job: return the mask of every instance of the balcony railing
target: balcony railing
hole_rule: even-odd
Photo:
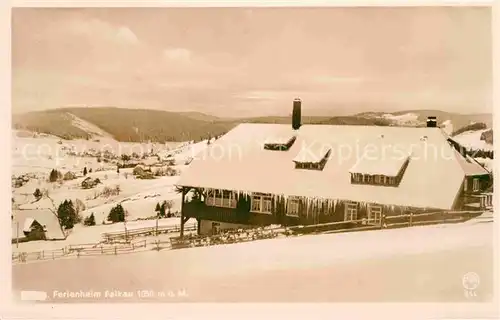
[[[194,218],[205,220],[210,220],[230,223],[243,224],[252,224],[265,225],[275,223],[276,217],[271,214],[249,212],[242,211],[235,208],[209,206],[202,202],[191,202],[185,204],[183,209],[184,213],[184,216]]]

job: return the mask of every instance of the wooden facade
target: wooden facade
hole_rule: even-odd
[[[381,225],[382,216],[397,216],[411,213],[416,214],[432,211],[441,211],[430,208],[416,208],[401,206],[390,206],[373,203],[362,203],[358,202],[311,199],[300,197],[286,197],[278,195],[260,194],[243,194],[228,190],[216,190],[182,187],[181,234],[183,236],[183,226],[188,219],[193,218],[197,220],[199,225],[202,220],[238,225],[261,226],[276,224],[285,226],[308,225],[347,221],[357,221],[362,220],[369,225]],[[453,209],[458,210],[484,209],[492,205],[492,194],[484,193],[487,188],[491,187],[492,181],[489,175],[465,177],[462,190],[457,194],[457,200]],[[185,200],[189,191],[195,193],[189,201]],[[259,199],[260,204],[254,205],[255,199]]]
[[[479,175],[475,176],[466,176],[464,180],[457,204],[458,209],[473,210],[482,210],[493,206],[493,193],[487,190],[492,190],[492,185],[493,183],[491,175]]]
[[[364,220],[368,225],[381,225],[382,216],[389,216],[406,214],[411,212],[416,213],[427,211],[422,209],[406,207],[380,205],[373,203],[363,203],[347,201],[320,200],[303,198],[287,197],[275,195],[266,196],[271,198],[269,212],[258,212],[252,209],[252,194],[238,194],[235,204],[229,197],[226,203],[221,202],[215,203],[207,199],[209,191],[194,189],[195,195],[191,200],[182,202],[181,226],[190,218],[194,218],[199,222],[203,220],[233,224],[255,226],[263,226],[277,224],[285,226],[310,225],[335,222]],[[188,191],[193,192],[192,188],[183,188],[186,195]],[[297,206],[293,209],[288,207],[293,205]],[[221,194],[228,190],[221,190]]]

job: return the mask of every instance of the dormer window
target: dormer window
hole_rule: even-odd
[[[410,160],[410,156],[401,158],[373,159],[362,158],[350,169],[351,179],[351,183],[356,184],[364,184],[386,186],[398,186],[400,183],[408,165]]]
[[[302,149],[299,153],[294,159],[295,167],[297,169],[322,170],[325,166],[331,152],[331,149],[322,148],[321,150],[317,148]]]
[[[269,150],[284,151],[289,150],[291,146],[292,146],[296,139],[296,136],[292,135],[291,136],[287,136],[275,137],[268,139],[264,144],[264,149]]]

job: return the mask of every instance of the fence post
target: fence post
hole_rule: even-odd
[[[117,249],[115,244],[114,249],[114,253],[116,256],[117,252]]]
[[[159,249],[159,240],[157,240],[156,243],[157,247],[157,251],[159,251],[160,247]]]
[[[105,253],[103,251],[103,246],[101,244],[101,254]]]
[[[381,219],[380,228],[383,229],[385,224],[386,215],[382,215]]]
[[[80,255],[80,250],[77,250],[77,256],[79,259]]]
[[[54,252],[52,252],[52,259],[55,260]]]
[[[409,226],[411,227],[413,224],[413,212],[410,212],[409,217]]]
[[[132,249],[134,252],[135,248],[134,243],[130,243],[132,244]]]

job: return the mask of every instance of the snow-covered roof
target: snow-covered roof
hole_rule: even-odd
[[[406,206],[446,209],[451,209],[460,190],[465,174],[462,166],[454,155],[455,151],[447,141],[440,128],[432,128],[365,126],[304,125],[296,131],[297,139],[287,152],[278,152],[262,149],[262,141],[292,127],[288,124],[241,124],[209,146],[203,156],[197,156],[181,176],[177,185],[184,186],[235,190],[243,192],[260,192],[290,196],[301,196]],[[389,188],[382,186],[351,183],[350,170],[364,155],[365,150],[379,152],[391,149],[401,155],[412,155],[409,163],[398,187]],[[324,170],[297,170],[293,161],[304,147],[331,149]],[[393,172],[401,167],[401,160],[389,160],[387,167],[378,167],[379,172]]]
[[[330,146],[319,143],[317,143],[310,145],[302,145],[300,150],[293,160],[294,162],[303,163],[318,163],[322,161],[328,154],[331,150]]]
[[[267,139],[266,140],[264,144],[267,145],[285,145],[289,143],[294,139],[295,135],[291,134],[287,135],[278,135],[271,137]]]
[[[15,239],[19,234],[19,237],[24,237],[23,231],[29,231],[31,226],[35,220],[41,225],[46,227],[46,237],[48,240],[55,239],[66,239],[60,228],[58,218],[54,214],[54,213],[47,209],[36,209],[34,210],[13,210],[12,231],[12,239]]]
[[[373,156],[365,155],[359,159],[353,167],[348,171],[351,173],[356,173],[372,175],[384,175],[390,177],[396,177],[401,170],[406,162],[410,160],[410,155],[399,155],[392,152],[388,152],[379,154]]]
[[[25,232],[29,232],[31,229],[32,224],[35,222],[35,219],[31,217],[29,217],[25,219],[23,227],[23,231]]]
[[[477,160],[467,155],[466,157],[461,156],[459,152],[455,150],[455,156],[457,160],[462,168],[465,175],[467,176],[471,176],[486,175],[490,173],[487,169],[482,166]]]

